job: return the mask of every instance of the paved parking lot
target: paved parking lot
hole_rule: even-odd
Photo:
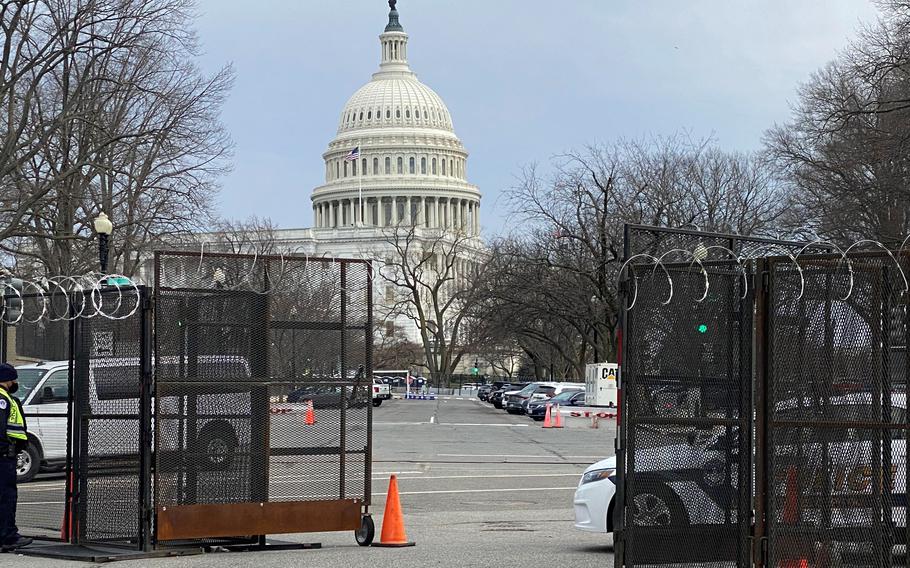
[[[130,562],[126,564],[167,567],[236,565],[241,566],[285,566],[291,561],[313,566],[496,566],[536,565],[613,566],[611,539],[607,536],[582,533],[572,528],[572,496],[581,471],[588,465],[613,453],[614,425],[602,422],[600,429],[544,429],[523,416],[512,416],[473,399],[452,397],[429,401],[390,400],[374,411],[374,513],[378,539],[389,475],[397,473],[408,535],[418,546],[407,549],[358,548],[351,533],[328,533],[282,536],[284,540],[322,543],[322,549],[284,552],[220,554]],[[50,479],[22,489],[22,501],[39,500]],[[69,563],[18,556],[15,565],[31,567],[55,566]],[[13,560],[13,556],[0,556],[0,565]]]

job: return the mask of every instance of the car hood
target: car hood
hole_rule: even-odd
[[[596,470],[609,469],[616,469],[616,456],[612,456],[597,462],[585,469],[585,473]]]

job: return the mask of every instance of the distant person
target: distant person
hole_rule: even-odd
[[[17,495],[17,484],[16,467],[18,454],[27,448],[26,424],[19,401],[12,396],[18,389],[17,370],[12,366],[3,362],[0,366],[0,551],[9,552],[31,544],[33,539],[19,535],[16,523]]]

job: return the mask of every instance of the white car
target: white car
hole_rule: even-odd
[[[601,533],[611,533],[613,528],[613,509],[616,490],[616,457],[613,456],[600,461],[588,467],[582,475],[574,496],[575,528],[585,531]]]
[[[17,481],[21,483],[32,479],[41,469],[65,464],[66,456],[69,361],[58,361],[17,366],[20,388],[16,395],[21,401],[26,418],[29,446],[17,456]],[[100,358],[89,360],[89,404],[93,412],[104,414],[138,414],[138,358]],[[206,455],[206,468],[223,469],[228,467],[238,446],[248,444],[241,419],[226,416],[200,419],[194,447]],[[92,429],[98,441],[93,451],[110,449],[113,454],[138,452],[138,420],[117,418],[103,421]],[[199,356],[198,373],[210,377],[216,369],[225,370],[237,376],[251,376],[246,358],[235,356]],[[223,414],[223,408],[249,408],[248,395],[227,393],[199,395],[197,401],[200,413],[211,415]],[[166,396],[159,401],[160,411],[179,416],[180,402],[186,394]],[[174,445],[177,438],[172,430],[177,421],[164,421],[160,428],[168,446]],[[162,363],[163,370],[179,363],[177,357],[164,357]],[[115,439],[129,439],[132,443],[113,446]],[[104,448],[105,440],[112,444],[111,448]]]
[[[703,524],[724,523],[726,507],[717,501],[731,498],[729,492],[720,491],[727,475],[725,457],[731,448],[736,452],[739,437],[735,430],[727,437],[723,427],[704,436],[692,435],[689,443],[637,450],[636,455],[642,491],[631,498],[628,522],[646,526],[683,526],[690,523]],[[804,460],[818,460],[827,453],[832,461],[828,469],[831,502],[837,504],[830,509],[830,527],[869,527],[871,510],[851,503],[858,502],[853,497],[872,494],[872,429],[839,428],[832,429],[826,442],[804,440],[787,430],[779,432],[774,449],[777,465],[772,483],[778,497],[783,498],[787,490],[787,472],[794,468],[805,471]],[[582,476],[574,497],[575,527],[581,530],[603,533],[611,532],[616,483],[616,457],[610,457],[588,467]],[[907,520],[904,514],[907,491],[906,469],[907,431],[896,427],[891,431],[892,489],[894,527],[897,532],[906,532]],[[827,420],[846,422],[861,422],[874,416],[872,396],[868,393],[853,393],[827,399]],[[794,399],[777,403],[775,414],[778,420],[802,420],[812,401]],[[897,425],[907,424],[907,397],[904,392],[891,395],[892,422]],[[800,511],[801,522],[814,524],[823,522],[820,510],[807,507]],[[817,476],[803,492],[823,491],[825,476]],[[734,484],[738,476],[735,470],[728,475]],[[680,473],[667,475],[667,471]]]

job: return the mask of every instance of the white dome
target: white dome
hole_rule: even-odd
[[[417,79],[407,62],[408,36],[400,24],[397,10],[393,7],[389,14],[389,23],[379,37],[381,50],[380,67],[369,82],[356,91],[347,102],[341,115],[336,135],[323,155],[325,163],[325,183],[312,191],[316,230],[372,231],[405,223],[423,227],[462,230],[471,235],[479,235],[479,215],[481,195],[477,187],[469,183],[467,173],[468,153],[454,131],[450,113],[440,96]]]
[[[412,75],[377,73],[374,79],[359,89],[348,101],[342,113],[337,134],[364,129],[394,127],[441,129],[452,133],[453,127],[450,113],[439,95]]]

